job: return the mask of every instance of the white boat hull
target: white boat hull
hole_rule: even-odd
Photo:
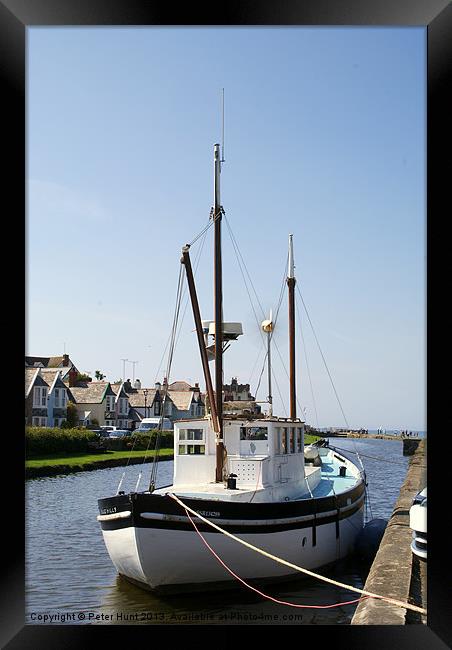
[[[143,528],[131,526],[114,530],[103,530],[103,536],[110,557],[119,574],[149,589],[162,591],[197,590],[216,586],[220,587],[235,579],[220,563],[206,546],[196,531],[155,528]],[[343,558],[352,552],[356,537],[363,525],[363,504],[350,516],[339,521],[316,526],[315,540],[312,526],[276,532],[249,534],[234,533],[240,538],[276,556],[307,569],[315,569]],[[244,580],[256,580],[267,581],[303,574],[263,556],[220,533],[203,532],[202,536],[230,569]]]

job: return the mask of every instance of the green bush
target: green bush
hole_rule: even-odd
[[[124,439],[124,448],[130,448],[133,446],[133,450],[147,450],[145,449],[153,450],[155,447],[155,442],[157,431],[152,429],[149,433],[138,433],[132,432],[132,437]],[[174,436],[172,431],[160,431],[160,439],[159,446],[161,449],[166,448],[173,448],[174,440]]]
[[[26,454],[27,458],[37,456],[63,452],[85,452],[89,451],[88,443],[93,441],[98,440],[98,434],[83,428],[64,428],[64,429],[40,427],[26,427]]]

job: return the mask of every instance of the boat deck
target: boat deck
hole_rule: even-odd
[[[331,458],[322,457],[321,480],[312,493],[314,497],[326,497],[341,493],[349,489],[355,485],[358,479],[357,477],[352,475],[348,469],[347,472],[347,476],[343,477],[339,475],[339,467],[344,464],[333,457]],[[308,495],[301,498],[310,498],[310,495]]]
[[[312,496],[318,498],[337,495],[350,489],[358,482],[360,476],[351,474],[349,466],[350,462],[348,461],[343,462],[331,455],[322,457],[321,475],[321,479],[317,486],[312,490]],[[246,487],[239,487],[233,490],[229,490],[224,487],[223,483],[209,483],[202,485],[197,485],[195,489],[193,485],[178,485],[174,492],[181,497],[194,498],[198,498],[202,495],[213,500],[224,499],[228,500],[231,499],[239,501],[246,500],[255,492],[260,492],[266,488],[261,488],[257,490]],[[169,486],[155,490],[155,494],[164,494],[171,490],[172,486]],[[339,469],[344,464],[348,465],[347,468],[346,476],[340,476]],[[307,499],[311,498],[311,494],[308,492],[293,498],[296,499]],[[306,475],[318,469],[306,464]]]

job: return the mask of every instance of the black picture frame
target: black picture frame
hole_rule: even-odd
[[[188,3],[180,6],[142,0],[0,0],[0,38],[3,63],[0,70],[5,91],[3,140],[6,166],[2,191],[4,220],[12,237],[4,240],[12,243],[13,265],[4,263],[5,314],[10,318],[7,348],[12,351],[11,372],[14,397],[13,408],[18,416],[23,410],[18,396],[23,382],[17,351],[24,352],[25,326],[24,300],[17,296],[17,276],[25,266],[26,246],[23,257],[17,253],[25,239],[25,98],[26,28],[32,26],[99,25],[245,25],[320,25],[425,26],[427,35],[427,206],[428,335],[427,344],[428,407],[427,418],[430,440],[428,452],[429,522],[428,595],[428,625],[393,627],[334,626],[335,645],[360,648],[407,647],[411,649],[452,647],[450,577],[447,526],[441,531],[440,504],[449,505],[441,480],[446,473],[443,444],[450,423],[448,387],[434,361],[439,357],[447,362],[447,324],[442,311],[443,303],[435,303],[433,290],[448,277],[449,246],[444,231],[450,207],[447,157],[451,148],[450,105],[447,101],[452,57],[452,5],[446,0],[291,0],[251,2],[231,0],[218,6]],[[3,565],[1,595],[1,645],[8,648],[69,648],[82,646],[89,641],[130,639],[131,627],[85,626],[33,626],[24,624],[24,468],[24,442],[16,425],[5,441],[6,457],[13,471],[4,486]],[[206,639],[205,630],[198,626],[192,629],[194,639]],[[147,626],[138,626],[132,632],[149,633]],[[315,639],[323,638],[323,630],[315,628]],[[226,644],[227,632],[221,632],[222,646]],[[304,639],[306,626],[298,630]],[[214,632],[211,628],[209,637],[214,643]]]

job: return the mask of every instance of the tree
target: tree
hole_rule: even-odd
[[[91,381],[91,377],[88,374],[79,372],[77,375],[76,381],[79,382],[89,382]]]
[[[69,401],[67,404],[67,409],[66,424],[67,428],[73,428],[77,426],[78,424],[78,419],[79,421],[77,410],[75,405],[73,402]]]
[[[98,381],[102,381],[101,380],[106,377],[105,376],[101,371],[97,370],[95,372],[95,376]]]

